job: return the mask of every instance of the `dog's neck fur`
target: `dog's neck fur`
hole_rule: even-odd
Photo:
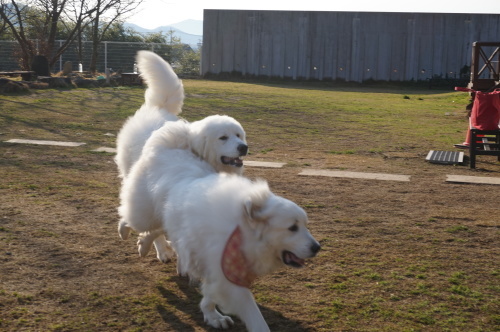
[[[247,258],[249,266],[251,266],[252,271],[258,276],[268,274],[278,269],[283,266],[282,260],[279,256],[274,254],[273,246],[261,238],[261,233],[266,231],[264,230],[256,230],[244,227],[242,228],[243,236],[253,237],[252,241],[245,241],[242,250]]]
[[[254,280],[258,277],[272,272],[283,265],[281,259],[277,256],[273,255],[269,255],[269,251],[272,250],[272,246],[266,242],[262,241],[259,237],[258,232],[242,225],[236,227],[226,243],[221,262],[221,267],[226,278],[233,283],[243,287],[249,288]],[[250,240],[248,239],[255,236],[255,239]]]

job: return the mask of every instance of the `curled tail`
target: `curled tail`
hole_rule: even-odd
[[[152,52],[143,50],[138,52],[136,57],[138,66],[141,76],[147,83],[148,87],[145,93],[145,104],[151,107],[156,107],[167,110],[171,114],[177,115],[181,113],[184,97],[184,91],[182,82],[177,76],[170,65],[158,55]]]

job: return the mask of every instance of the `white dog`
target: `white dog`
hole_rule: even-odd
[[[146,141],[154,130],[158,129],[167,121],[175,121],[179,120],[178,116],[181,112],[184,99],[184,89],[182,83],[168,63],[155,53],[148,51],[139,51],[137,55],[137,62],[141,77],[145,80],[148,86],[145,95],[145,102],[138,111],[125,122],[117,137],[117,154],[115,158],[121,177],[126,177],[132,166],[139,158]],[[235,119],[228,116],[214,115],[190,124],[190,148],[194,154],[207,161],[218,171],[241,174],[243,164],[240,157],[247,155],[248,148],[243,128]]]
[[[221,315],[216,309],[216,304],[223,312],[235,314],[243,320],[249,331],[270,331],[248,287],[256,277],[269,273],[284,265],[299,267],[304,266],[304,259],[314,257],[321,247],[307,229],[307,216],[304,210],[292,202],[273,194],[264,181],[251,181],[236,174],[216,173],[211,165],[197,157],[186,148],[189,141],[189,126],[181,122],[167,122],[163,127],[153,133],[145,145],[141,156],[124,181],[119,212],[121,216],[120,231],[133,228],[141,232],[155,231],[146,234],[143,240],[143,246],[151,245],[152,239],[165,231],[178,257],[177,265],[178,273],[201,281],[203,297],[200,306],[206,322],[214,328],[228,328],[233,322],[230,317]],[[172,136],[177,137],[177,145],[172,145]]]
[[[117,137],[117,154],[115,160],[118,166],[120,176],[125,179],[141,155],[145,143],[154,131],[160,128],[167,122],[178,122],[183,123],[182,137],[178,138],[173,135],[168,136],[171,141],[166,143],[172,148],[181,148],[190,150],[194,155],[208,162],[215,172],[224,172],[242,174],[243,164],[241,157],[246,155],[248,151],[245,134],[241,125],[234,119],[228,116],[218,115],[210,116],[192,123],[188,123],[178,118],[183,104],[184,96],[183,85],[169,64],[156,54],[148,51],[139,51],[137,57],[138,68],[148,87],[145,93],[145,102],[139,110],[125,122]],[[171,251],[168,244],[163,236],[158,235],[154,242],[158,257],[162,261],[167,261],[171,256]],[[124,240],[128,237],[130,229],[124,228],[119,232]],[[149,250],[148,246],[140,246],[140,255],[146,255]],[[145,231],[152,231],[155,229],[146,229]]]

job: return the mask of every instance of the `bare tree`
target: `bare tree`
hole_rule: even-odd
[[[97,69],[97,63],[99,51],[99,46],[108,30],[114,23],[122,21],[126,16],[132,12],[141,4],[143,0],[92,0],[91,5],[95,10],[91,15],[92,47],[92,52],[90,66],[90,71],[95,73]]]
[[[20,64],[23,69],[29,69],[31,60],[36,53],[36,49],[32,41],[28,37],[25,32],[24,18],[28,16],[28,6],[21,4],[19,4],[14,1],[10,3],[4,0],[0,0],[0,17],[5,25],[11,30],[13,36],[19,43],[22,55]]]
[[[8,33],[10,30],[9,26],[7,25],[7,21],[2,18],[4,17],[0,16],[0,39],[4,39],[7,38],[7,40],[10,36],[10,34]],[[13,13],[11,12],[7,13],[5,13],[9,15],[9,19],[13,19]],[[2,8],[1,8],[3,5],[0,1],[0,10],[2,10]]]
[[[135,9],[143,0],[24,0],[22,4],[17,0],[0,0],[0,22],[10,29],[14,38],[18,41],[20,48],[21,67],[28,70],[33,59],[37,54],[46,56],[51,67],[56,63],[60,55],[64,53],[69,46],[81,33],[86,26],[91,26],[93,47],[90,68],[92,72],[96,71],[99,44],[106,32],[112,24],[124,18]],[[65,29],[65,41],[60,45],[56,45],[56,36]]]
[[[74,39],[77,32],[86,18],[90,16],[96,9],[86,9],[85,0],[25,0],[23,4],[15,0],[0,0],[0,17],[10,29],[14,38],[18,41],[20,49],[21,65],[22,69],[29,69],[31,63],[35,55],[43,55],[47,57],[50,66],[53,66],[60,56],[67,48]],[[73,4],[75,23],[67,35],[67,39],[57,48],[55,44],[56,37],[64,19],[68,17],[68,3]]]

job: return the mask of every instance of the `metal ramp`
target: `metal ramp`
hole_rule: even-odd
[[[430,163],[445,164],[451,164],[449,165],[458,164],[463,164],[464,160],[464,152],[437,151],[433,150],[430,150],[426,158],[426,160],[430,162]]]

